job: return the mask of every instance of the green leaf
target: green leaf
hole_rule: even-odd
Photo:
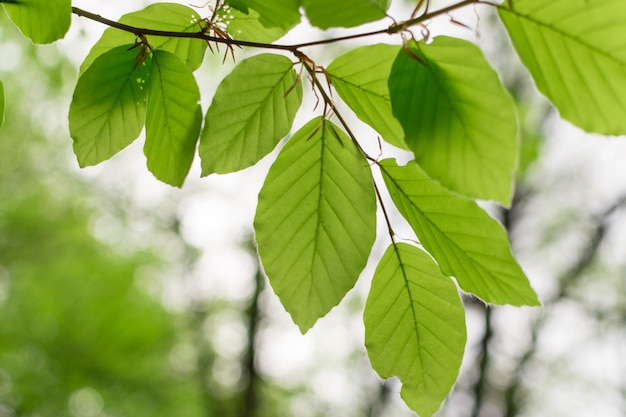
[[[541,0],[515,0],[512,7],[499,6],[499,14],[523,63],[529,70],[539,90],[549,98],[563,118],[588,131],[614,135],[626,134],[626,94],[626,24],[626,8],[622,0],[599,0],[589,1],[555,0],[548,2]]]
[[[394,202],[400,212],[410,224],[424,247],[435,258],[444,274],[454,276],[463,290],[475,294],[486,302],[495,304],[528,305],[538,305],[538,300],[521,268],[513,258],[507,236],[501,225],[482,210],[474,201],[450,192],[428,176],[414,161],[404,166],[398,166],[395,161],[387,159],[379,164],[387,187]]]
[[[355,113],[362,120],[380,133],[383,139],[393,145],[404,149],[408,149],[404,139],[404,131],[398,120],[394,116],[392,110],[388,84],[388,80],[394,60],[402,47],[383,44],[378,44],[354,49],[337,58],[328,66],[327,71],[330,76],[333,86],[341,98]]]
[[[4,120],[5,108],[5,104],[4,89],[2,81],[0,79],[0,127],[2,127]]]
[[[391,245],[384,254],[376,270],[364,310],[365,343],[372,366],[383,379],[396,376],[403,382],[402,397],[409,406],[422,417],[431,416],[438,410],[454,384],[463,358],[466,336],[464,308],[455,285],[449,278],[441,274],[437,266],[427,254],[411,245],[401,243]]]
[[[259,253],[270,283],[284,306],[304,334],[316,321],[336,306],[355,283],[366,264],[376,233],[376,204],[371,172],[364,157],[347,135],[331,122],[317,117],[299,130],[284,147],[270,170],[260,193],[254,225]]]
[[[97,164],[111,157],[134,141],[140,133],[145,121],[147,88],[146,83],[150,80],[147,68],[151,58],[138,65],[136,58],[138,51],[129,49],[130,45],[125,45],[111,50],[98,57],[79,79],[74,94],[69,113],[69,129],[74,142],[74,151],[81,167]]]
[[[509,204],[512,196],[514,177],[518,148],[516,115],[513,102],[479,48],[468,41],[446,37],[437,37],[431,44],[411,43],[412,56],[401,51],[394,62],[389,81],[393,113],[404,127],[406,144],[414,151],[416,160],[429,175],[451,190],[477,198],[494,200],[505,205]]]
[[[233,39],[258,42],[263,43],[272,43],[286,34],[287,30],[277,27],[266,27],[261,22],[261,16],[255,11],[251,9],[246,13],[233,7],[224,8],[219,12],[222,21],[226,23],[226,28],[228,33]]]
[[[302,0],[302,4],[306,15],[312,25],[324,29],[331,27],[352,27],[384,18],[391,0],[344,0],[340,1],[334,0]]]
[[[144,150],[147,160],[148,169],[160,180],[171,185],[178,186],[182,185],[191,165],[200,131],[202,116],[199,103],[200,97],[198,86],[190,68],[174,55],[166,51],[157,50],[153,53],[151,74],[149,79],[146,121],[146,139]]]
[[[281,139],[288,134],[302,99],[302,88],[291,61],[285,56],[273,54],[260,54],[243,61],[222,81],[215,94],[211,105],[207,113],[199,150],[202,162],[202,175],[232,172],[251,166],[272,151]]]
[[[228,4],[245,13],[252,9],[256,11],[260,16],[260,22],[267,27],[277,27],[287,31],[300,22],[301,18],[299,10],[301,0],[275,0],[271,1],[261,0],[228,0]]]
[[[19,1],[2,3],[11,19],[19,28],[25,36],[31,39],[34,43],[45,44],[53,42],[64,37],[70,27],[71,21],[71,0],[21,0]]]
[[[184,5],[172,3],[156,3],[145,8],[145,9],[122,16],[119,22],[134,27],[177,32],[196,32],[200,31],[199,21],[200,17],[196,11]],[[202,62],[207,46],[206,42],[198,39],[192,39],[152,36],[146,36],[153,49],[163,50],[173,53],[193,70],[198,69]],[[136,35],[113,28],[108,28],[94,45],[80,67],[81,74],[90,66],[97,57],[108,51],[121,45],[133,44],[136,40]]]

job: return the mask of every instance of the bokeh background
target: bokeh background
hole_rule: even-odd
[[[0,417],[124,417],[158,416],[275,417],[372,417],[413,415],[399,398],[399,383],[393,379],[382,382],[371,368],[363,344],[362,310],[374,266],[388,242],[382,227],[369,264],[355,289],[306,335],[301,335],[277,300],[258,265],[253,242],[252,222],[258,191],[276,152],[245,172],[199,179],[199,166],[194,166],[183,190],[158,183],[146,170],[140,140],[104,164],[80,170],[72,154],[66,118],[79,64],[105,27],[76,18],[67,38],[49,46],[33,46],[13,28],[2,10],[0,14],[0,77],[5,85],[7,106],[6,123],[0,131]],[[538,93],[514,54],[491,8],[469,8],[428,25],[432,37],[442,33],[465,37],[481,45],[519,105],[522,151],[515,202],[509,211],[487,203],[483,206],[508,229],[515,253],[543,302],[543,308],[488,307],[479,301],[465,296],[469,340],[459,380],[439,415],[447,417],[625,416],[626,406],[626,139],[588,135],[563,121]],[[215,55],[197,73],[206,109],[213,91],[235,63]],[[84,0],[74,4],[112,19],[145,6],[150,2],[113,0],[97,4]],[[325,65],[354,42],[306,51],[320,64]],[[324,33],[305,26],[304,32],[288,35],[284,42],[338,35],[341,30]],[[357,135],[376,153],[379,145],[375,133],[362,126]],[[390,14],[401,19],[416,5],[395,0]],[[309,100],[297,118],[296,127],[312,115],[314,99]],[[396,213],[392,218],[405,238],[413,236]],[[385,154],[406,158],[400,151],[385,147]],[[368,41],[398,42],[387,36]],[[444,6],[446,1],[432,1],[431,7]],[[254,51],[241,51],[239,59]]]

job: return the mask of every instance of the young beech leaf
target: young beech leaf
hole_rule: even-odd
[[[364,311],[365,343],[372,366],[382,378],[397,376],[403,383],[401,395],[407,404],[422,417],[431,416],[438,410],[454,384],[463,358],[466,336],[464,309],[456,287],[450,278],[442,275],[437,266],[427,254],[412,245],[401,243],[391,245],[384,254],[375,272]]]
[[[261,54],[242,61],[222,82],[218,88],[206,116],[205,126],[202,134],[199,151],[202,162],[202,176],[214,173],[224,173],[236,171],[253,165],[273,150],[281,139],[289,133],[296,113],[302,101],[302,89],[291,60],[284,56],[273,54]]]
[[[138,49],[128,49],[133,45],[125,45],[113,49],[98,57],[90,67],[80,76],[75,89],[69,113],[69,129],[74,142],[74,151],[81,167],[97,164],[111,157],[134,141],[140,133],[145,121],[147,89],[151,57],[141,63],[137,61]]]
[[[2,81],[0,79],[0,127],[2,127],[4,120],[5,106],[4,89]]]
[[[64,37],[70,27],[72,10],[71,9],[71,0],[22,0],[24,1],[6,2],[2,3],[11,19],[26,37],[30,38],[34,43],[45,44],[53,42]]]
[[[173,186],[181,186],[190,168],[195,152],[196,145],[200,132],[202,117],[200,106],[200,93],[195,79],[190,68],[185,65],[177,56],[166,51],[156,50],[153,55],[151,70],[148,86],[148,98],[146,120],[146,139],[144,150],[147,160],[148,169],[160,180]]]
[[[384,44],[378,44],[354,49],[337,58],[328,66],[327,71],[330,76],[333,86],[341,98],[355,113],[361,120],[377,130],[384,140],[392,145],[409,150],[404,140],[404,131],[398,120],[393,116],[389,91],[388,80],[394,60],[400,51],[402,47]]]
[[[239,10],[234,7],[231,7],[222,9],[218,12],[226,26],[227,31],[233,39],[259,42],[264,43],[271,43],[285,35],[287,30],[277,27],[267,27],[262,24],[260,20],[260,16],[255,10],[249,9],[245,12]]]
[[[348,136],[335,125],[323,118],[316,118],[299,130],[285,145],[270,170],[260,193],[254,224],[259,255],[271,285],[284,306],[304,334],[318,319],[328,313],[354,285],[366,263],[374,241],[376,229],[376,204],[371,173],[367,161]]]
[[[494,200],[505,205],[509,205],[512,194],[518,147],[516,114],[513,102],[479,48],[468,41],[443,36],[435,38],[431,44],[413,42],[410,46],[411,56],[402,50],[394,62],[389,80],[389,86],[393,112],[404,128],[406,143],[415,154],[415,158],[427,173],[448,188],[463,194],[482,199]]]
[[[300,22],[301,18],[299,10],[301,0],[274,0],[270,1],[264,0],[226,0],[232,6],[245,13],[251,9],[255,10],[260,16],[260,20],[263,25],[267,27],[278,27],[286,31],[288,31]]]
[[[200,28],[200,17],[196,11],[184,5],[172,3],[156,3],[145,8],[145,9],[127,14],[121,17],[118,22],[136,27],[177,32],[198,32]],[[208,43],[198,39],[190,39],[170,37],[147,36],[152,49],[164,50],[174,54],[193,70],[198,69],[202,62]],[[114,28],[108,28],[94,45],[80,67],[81,74],[90,66],[97,57],[110,50],[121,45],[133,44],[137,38],[134,34]]]
[[[427,175],[416,162],[411,162],[404,166],[398,166],[394,160],[387,159],[380,163],[381,172],[393,201],[400,212],[410,224],[424,247],[436,260],[444,274],[454,276],[462,289],[476,295],[486,302],[495,304],[528,305],[539,305],[538,300],[521,268],[513,257],[506,234],[499,223],[488,215],[472,200],[458,195],[447,190]]]
[[[523,63],[529,70],[539,90],[549,98],[563,118],[588,131],[614,135],[626,135],[626,76],[626,4],[621,0],[600,0],[588,1],[554,0],[547,2],[543,0],[516,0],[504,3],[499,8],[499,14]]]
[[[302,0],[302,4],[306,15],[312,25],[324,29],[331,27],[352,27],[384,18],[391,0],[344,0],[340,1],[334,0]]]

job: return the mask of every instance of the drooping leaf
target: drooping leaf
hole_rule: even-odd
[[[24,35],[31,39],[34,43],[45,44],[53,42],[64,37],[70,27],[71,21],[71,0],[22,0],[11,2],[2,2],[5,8],[12,21],[17,25]]]
[[[352,27],[384,18],[387,10],[390,4],[390,0],[344,0],[340,1],[332,0],[301,0],[305,13],[311,24],[322,29],[327,29],[330,27]]]
[[[409,406],[422,417],[431,416],[436,412],[456,381],[464,352],[466,337],[464,309],[456,287],[451,279],[441,274],[438,267],[426,253],[411,245],[401,243],[391,245],[384,254],[376,270],[364,310],[365,343],[372,366],[382,378],[396,376],[403,382],[402,397]]]
[[[2,127],[4,120],[5,106],[4,89],[2,81],[0,79],[0,127]]]
[[[337,58],[328,66],[327,71],[337,92],[342,99],[355,113],[362,120],[380,133],[383,139],[393,145],[404,149],[408,149],[404,139],[404,131],[398,120],[394,116],[392,112],[390,95],[387,81],[391,72],[391,68],[395,58],[400,51],[402,47],[384,44],[378,44],[354,49]]]
[[[177,32],[200,32],[200,17],[196,11],[184,5],[172,3],[155,3],[142,10],[130,13],[121,17],[119,22],[134,27]],[[152,36],[147,36],[148,41],[153,49],[165,50],[174,54],[193,70],[198,69],[202,62],[207,46],[206,42],[198,39]],[[113,28],[108,28],[94,45],[80,67],[81,74],[90,66],[97,57],[108,51],[121,45],[133,44],[137,39],[134,34]]]
[[[233,39],[266,43],[271,43],[283,36],[287,33],[287,30],[279,27],[266,27],[261,22],[261,16],[254,10],[250,9],[245,12],[239,10],[233,7],[228,7],[220,11],[221,20],[227,25],[226,28],[228,33]]]
[[[271,1],[261,0],[228,0],[228,4],[245,13],[249,12],[251,8],[260,15],[260,22],[267,27],[277,27],[287,31],[300,22],[301,18],[299,10],[301,0],[275,0]]]
[[[140,64],[136,58],[138,52],[127,45],[115,48],[98,57],[90,67],[80,76],[75,89],[69,113],[69,129],[74,142],[74,151],[81,167],[97,164],[111,157],[134,141],[140,133],[145,121],[148,72],[150,58]]]
[[[260,193],[254,224],[258,249],[263,265],[273,289],[302,332],[306,332],[317,320],[335,307],[354,285],[366,263],[375,238],[376,204],[371,174],[366,160],[350,139],[337,126],[321,118],[316,118],[304,126],[288,141],[271,168]]]
[[[540,0],[516,0],[504,3],[499,9],[499,14],[523,63],[529,70],[539,90],[546,95],[559,111],[562,117],[588,131],[614,135],[626,134],[626,94],[626,19],[626,8],[622,0],[600,0],[588,1],[556,0],[548,2]]]
[[[381,162],[380,167],[386,184],[395,205],[412,227],[425,249],[435,258],[444,274],[454,276],[463,290],[476,295],[486,302],[495,304],[528,305],[538,305],[537,298],[522,270],[511,254],[511,250],[506,234],[501,225],[482,210],[474,201],[451,192],[429,177],[414,161],[404,166],[398,166],[395,161],[387,159]]]
[[[181,186],[190,168],[195,152],[196,144],[199,136],[202,118],[200,106],[200,93],[195,79],[190,68],[174,55],[166,51],[158,50],[153,53],[151,73],[149,80],[146,120],[146,139],[144,150],[147,160],[148,169],[160,180],[173,186]]]
[[[207,113],[199,150],[202,163],[202,175],[231,172],[252,166],[275,148],[279,141],[288,134],[302,99],[302,88],[291,61],[285,56],[273,54],[260,54],[243,61],[223,80],[215,94],[211,105]]]
[[[415,154],[415,158],[427,173],[446,187],[463,194],[508,205],[511,201],[518,148],[516,115],[513,102],[479,48],[468,41],[443,36],[435,38],[431,44],[415,43],[411,45],[412,56],[402,51],[394,62],[389,80],[389,85],[393,112],[404,128],[406,143]]]

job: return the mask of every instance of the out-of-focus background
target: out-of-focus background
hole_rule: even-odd
[[[183,190],[160,184],[146,171],[140,141],[100,166],[79,170],[72,154],[66,118],[79,63],[104,28],[75,18],[69,37],[53,45],[34,47],[13,28],[4,13],[0,11],[0,77],[5,85],[7,106],[6,123],[0,131],[0,417],[121,417],[162,416],[271,417],[372,417],[413,415],[399,398],[399,383],[395,380],[381,381],[371,369],[363,344],[362,309],[375,263],[389,239],[381,232],[369,265],[356,288],[306,335],[301,335],[277,300],[259,268],[253,244],[252,221],[257,193],[275,153],[254,167],[239,173],[201,179],[195,165]],[[453,18],[473,28],[467,30],[446,16],[429,26],[432,35],[451,33],[479,42],[518,102],[522,137],[519,185],[511,211],[484,204],[509,230],[513,248],[543,303],[543,308],[487,307],[477,300],[466,298],[469,341],[459,381],[439,415],[444,417],[585,416],[626,416],[626,139],[587,135],[563,121],[536,90],[514,54],[491,9],[483,7],[454,13]],[[210,56],[197,74],[205,101],[234,63]],[[105,4],[79,0],[75,5],[113,19],[144,6],[149,2],[114,0]],[[310,55],[324,65],[348,46],[344,44],[311,51]],[[401,19],[414,5],[395,1],[390,13]],[[363,141],[377,149],[376,134],[363,127]],[[297,123],[305,121],[314,104],[306,105]],[[330,36],[311,29],[305,37]]]

